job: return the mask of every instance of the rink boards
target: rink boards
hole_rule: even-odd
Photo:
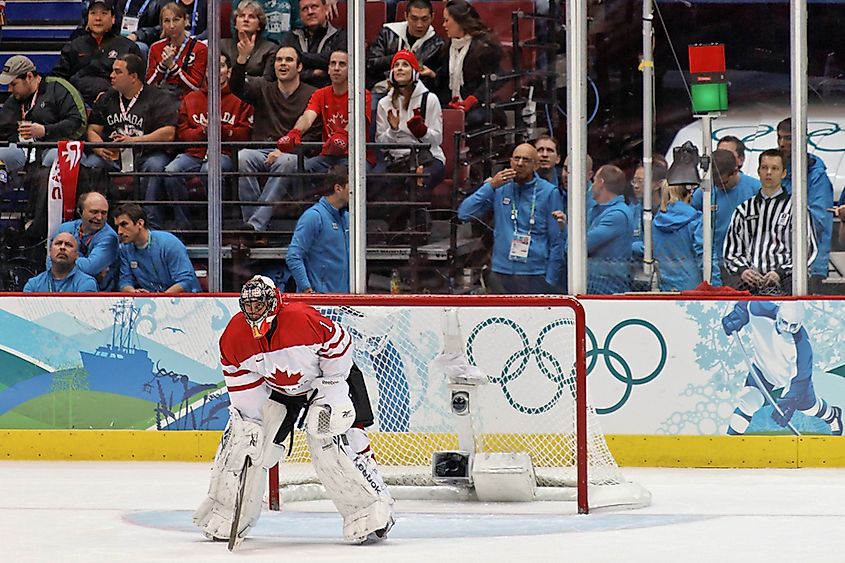
[[[126,297],[38,297],[0,296],[0,459],[206,460],[212,456],[225,417],[226,395],[222,390],[216,341],[237,306],[237,299],[227,296],[128,299],[139,312],[133,326],[135,341],[131,358],[110,348],[120,332],[114,309]],[[797,412],[791,420],[800,437],[774,423],[768,404],[756,413],[745,437],[724,436],[748,374],[745,351],[722,330],[721,321],[737,301],[649,299],[584,299],[587,320],[587,363],[590,398],[616,459],[623,465],[754,467],[845,466],[844,450],[823,421]],[[812,379],[815,395],[833,405],[845,405],[845,354],[841,336],[845,331],[845,302],[835,299],[801,301],[805,314],[804,325],[812,351]],[[143,374],[114,388],[114,374],[128,374],[138,368]],[[754,362],[751,336],[745,328],[740,335],[750,360]],[[434,433],[423,438],[435,441],[445,438]]]

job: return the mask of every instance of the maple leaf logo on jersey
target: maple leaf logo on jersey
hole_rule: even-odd
[[[298,372],[290,373],[286,371],[282,371],[277,368],[270,376],[274,384],[281,387],[297,385],[302,377],[302,374]]]

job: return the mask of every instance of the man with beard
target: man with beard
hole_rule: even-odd
[[[75,265],[78,257],[78,248],[76,239],[69,233],[63,232],[56,235],[50,245],[50,267],[44,272],[28,280],[24,287],[23,291],[29,293],[70,293],[97,292],[97,283],[94,278],[83,272]]]

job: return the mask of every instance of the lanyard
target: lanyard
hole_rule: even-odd
[[[186,33],[185,39],[183,41],[173,60],[174,60],[175,67],[177,70],[180,65],[179,62],[179,58],[180,58],[186,46],[191,39],[191,35]],[[171,69],[167,69],[164,74],[165,74],[165,80],[169,77],[171,73]]]
[[[78,233],[80,246],[79,250],[83,255],[83,256],[87,257],[90,247],[93,238],[96,233],[89,234],[87,242],[84,237],[85,237],[81,224]]]
[[[136,249],[139,250],[147,250],[149,253],[149,263],[155,275],[155,279],[151,285],[156,284],[154,287],[156,292],[163,292],[167,289],[162,282],[163,279],[160,274],[156,266],[156,261],[151,251],[153,244],[153,231],[149,231],[149,238],[146,246],[142,249]],[[138,280],[137,276],[133,275],[137,281]]]
[[[195,35],[196,31],[196,26],[198,9],[198,5],[200,0],[194,0],[193,5],[193,11],[191,17],[191,35]]]
[[[121,115],[123,119],[127,119],[129,114],[129,113],[139,98],[140,94],[143,90],[143,85],[141,88],[131,100],[127,108],[123,102],[123,96],[122,94],[118,96],[120,105]]]
[[[518,215],[519,211],[517,205],[517,199],[516,184],[514,181],[514,196],[511,202],[511,217],[514,227],[514,233],[518,232]],[[528,235],[530,235],[535,223],[536,195],[536,182],[532,189],[532,201],[529,222]]]
[[[24,105],[21,105],[21,115],[22,119],[25,119],[29,112],[35,107],[37,101],[38,93],[37,88],[33,95],[32,100],[28,108],[24,109]]]
[[[69,278],[70,274],[62,280],[55,280],[53,277],[52,272],[48,270],[48,293],[63,292],[66,283]]]
[[[146,0],[140,8],[136,17],[140,18],[152,0]],[[124,14],[127,14],[131,5],[132,0],[127,0],[124,10]]]

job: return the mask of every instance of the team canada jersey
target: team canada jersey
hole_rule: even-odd
[[[241,311],[232,318],[220,339],[221,364],[231,404],[248,418],[261,419],[261,407],[272,390],[288,395],[310,394],[318,379],[345,382],[352,365],[352,345],[350,336],[341,326],[323,316],[310,306],[302,303],[282,303],[266,336],[256,338]]]

